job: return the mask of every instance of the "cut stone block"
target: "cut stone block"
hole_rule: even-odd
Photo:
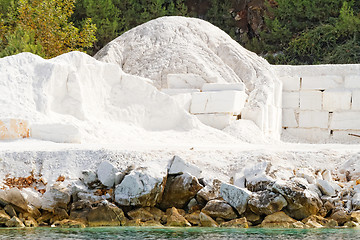
[[[167,94],[171,96],[182,94],[197,92],[201,92],[200,91],[199,89],[161,89],[162,92]]]
[[[354,110],[360,110],[360,90],[354,90],[352,93],[352,104],[351,109]]]
[[[360,129],[360,111],[358,112],[349,112],[333,113],[332,119],[330,123],[330,129],[337,130],[343,130],[352,129],[357,130],[355,129]]]
[[[241,91],[245,91],[245,87],[244,83],[240,82],[242,83],[231,83],[227,84],[217,83],[206,83],[202,86],[202,90],[203,92],[212,91],[223,91],[230,90]]]
[[[75,126],[68,124],[33,124],[30,131],[31,133],[31,137],[34,138],[43,140],[47,141],[51,141],[59,143],[81,143],[81,134],[78,128]]]
[[[195,88],[196,89],[201,89],[204,83],[208,83],[207,82],[202,76],[195,74],[168,74],[167,76],[167,80],[168,88],[183,89]]]
[[[237,119],[237,116],[232,116],[234,115],[227,113],[229,114],[224,113],[226,114],[196,114],[195,116],[204,124],[212,127],[221,130],[228,126]]]
[[[308,128],[328,128],[329,113],[328,112],[318,111],[300,111],[299,114],[299,127]]]
[[[295,109],[299,108],[300,100],[300,96],[299,92],[283,92],[282,101],[282,107],[285,108],[291,108]]]
[[[286,91],[298,91],[300,88],[300,77],[294,76],[284,76],[279,78],[282,81],[283,85],[283,90]]]
[[[359,88],[360,90],[360,74],[358,75],[351,75],[345,76],[345,88],[351,88],[349,89]]]
[[[351,134],[355,134],[360,136],[360,130],[351,130],[345,131],[337,130],[333,130],[333,133],[331,137],[331,140],[333,140],[333,142],[342,143],[360,143],[360,138],[358,137],[349,135],[349,133]]]
[[[321,110],[322,108],[322,97],[323,99],[322,92],[320,91],[301,91],[300,94],[300,109],[305,110]]]
[[[0,120],[0,140],[8,140],[13,139],[28,138],[29,136],[29,128],[28,123],[26,120],[14,119],[2,119],[4,120]]]
[[[325,76],[308,76],[302,77],[302,84],[301,88],[304,90],[323,90],[333,88],[342,88],[343,86],[343,80],[342,76],[332,75],[327,75]]]
[[[349,110],[351,106],[351,102],[352,92],[349,90],[338,90],[333,89],[329,90],[325,90],[323,94],[323,109],[329,111],[345,110]]]
[[[315,143],[323,143],[327,142],[330,137],[330,130],[326,129],[312,128],[313,129],[297,128],[288,128],[283,130],[283,136],[290,136],[299,141],[296,142]]]
[[[296,119],[295,111],[291,109],[283,109],[282,116],[282,126],[285,127],[298,127],[298,123]]]
[[[244,107],[247,98],[247,94],[242,91],[223,91],[219,92],[208,92],[192,93],[192,101],[191,105],[190,112],[194,114],[209,113],[233,113],[233,115],[238,115]]]

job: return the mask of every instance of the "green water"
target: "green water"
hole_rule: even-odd
[[[279,239],[277,240],[288,239],[315,240],[322,239],[327,240],[360,239],[360,230],[352,229],[332,229],[310,230],[291,230],[269,229],[234,229],[212,228],[147,228],[125,227],[114,227],[110,228],[97,228],[75,229],[44,228],[24,229],[8,229],[6,228],[0,229],[0,239],[17,239],[21,240],[30,239],[79,239],[136,239],[140,240],[147,239],[201,239],[205,240],[220,239],[244,239],[248,240],[271,239]]]

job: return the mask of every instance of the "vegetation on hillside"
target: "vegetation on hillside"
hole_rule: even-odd
[[[50,58],[69,51],[76,50],[84,51],[93,55],[106,44],[126,31],[154,18],[169,15],[200,17],[220,27],[241,44],[247,48],[267,58],[272,64],[310,64],[333,63],[360,63],[360,0],[263,0],[263,8],[250,6],[247,0],[243,4],[249,11],[236,12],[236,5],[243,1],[235,0],[224,1],[220,0],[72,0],[0,0],[0,57],[14,54],[25,51],[32,52],[46,58]],[[249,16],[256,10],[260,15],[259,28],[254,31],[250,23],[245,23],[246,30],[240,29],[239,25],[242,14],[249,17],[250,21],[254,20]],[[195,11],[194,6],[202,9]]]

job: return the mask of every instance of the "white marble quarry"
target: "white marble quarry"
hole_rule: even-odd
[[[161,92],[166,93],[168,95],[172,96],[182,94],[197,92],[201,92],[200,91],[199,89],[173,89],[169,88],[171,89],[161,89]]]
[[[318,90],[322,90],[341,87],[343,83],[343,79],[342,76],[337,75],[333,75],[321,76],[314,75],[312,76],[306,76],[302,77],[302,81],[301,88],[304,90],[312,90],[316,89]]]
[[[322,108],[322,97],[323,99],[322,92],[320,91],[300,91],[300,109],[303,110],[321,110]]]
[[[352,130],[360,129],[360,111],[358,112],[354,112],[334,112],[330,123],[330,129],[339,130],[343,130],[354,129]]]
[[[190,88],[201,89],[203,85],[203,84],[207,82],[202,76],[195,74],[168,74],[167,77],[167,86],[168,88],[181,89],[192,89]]]
[[[280,80],[283,84],[283,90],[286,91],[299,91],[300,89],[300,77],[296,76],[283,76],[278,78],[280,79]]]
[[[170,97],[175,100],[180,106],[180,107],[184,108],[187,112],[190,112],[190,108],[192,100],[192,94],[190,93],[185,93],[181,94],[177,94]]]
[[[356,90],[353,90],[352,93],[352,102],[351,109],[354,110],[360,110],[360,89]]]
[[[351,75],[349,75],[345,76],[345,88],[352,89],[360,89],[360,73],[356,75],[355,74]]]
[[[208,92],[192,93],[192,101],[190,111],[192,114],[213,113],[233,113],[233,115],[238,115],[244,107],[246,101],[248,96],[245,92],[241,91],[221,91],[217,92]]]
[[[349,110],[351,106],[351,102],[352,94],[351,90],[339,89],[328,89],[330,90],[325,90],[323,93],[323,109],[331,112],[341,110]]]
[[[285,108],[299,108],[300,100],[300,96],[299,92],[283,92],[282,101],[282,107]]]
[[[352,136],[348,134],[352,134],[360,136],[360,130],[333,130],[332,134],[331,139],[333,142],[348,143],[360,143],[360,137]]]
[[[241,91],[245,91],[246,87],[245,87],[244,83],[240,82],[242,83],[206,83],[202,86],[202,90],[203,92],[214,91],[225,91],[230,90]]]
[[[217,113],[213,114],[196,114],[195,116],[204,124],[220,130],[221,130],[228,126],[237,119],[237,116],[233,116],[232,114],[228,113]]]
[[[320,128],[327,129],[328,127],[328,125],[329,113],[324,111],[300,111],[299,114],[299,127],[308,128]]]
[[[295,111],[292,109],[283,109],[282,114],[282,126],[285,127],[298,127],[298,120],[297,122]]]

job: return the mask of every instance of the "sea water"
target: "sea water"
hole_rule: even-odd
[[[108,239],[135,239],[139,240],[150,239],[200,239],[204,240],[221,239],[242,239],[251,240],[276,239],[280,240],[287,239],[316,240],[331,240],[354,239],[360,239],[360,229],[309,229],[305,230],[263,229],[258,228],[242,229],[208,228],[163,228],[111,227],[103,228],[68,229],[54,228],[34,228],[18,229],[4,228],[0,229],[0,239],[17,239],[21,240],[34,239]]]

